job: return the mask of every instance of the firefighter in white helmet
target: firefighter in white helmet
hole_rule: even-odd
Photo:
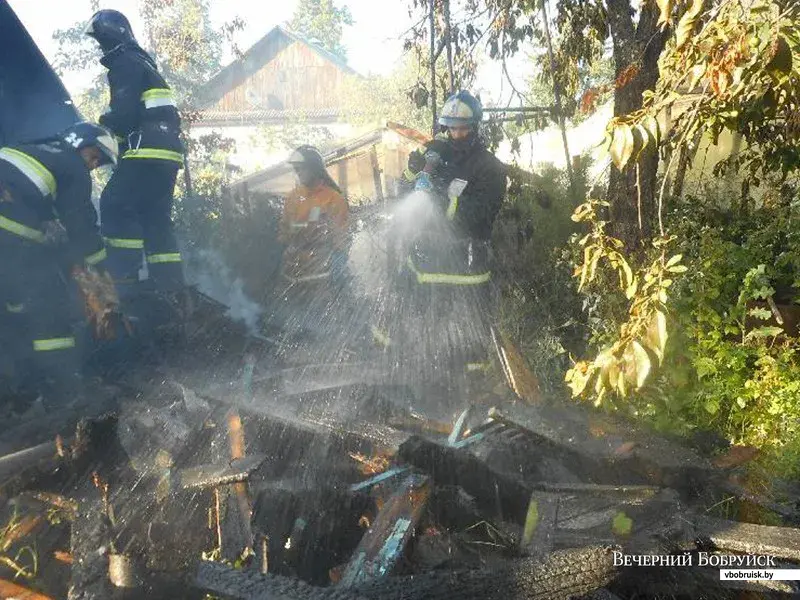
[[[427,332],[434,331],[436,326],[450,327],[450,333],[433,334],[440,339],[450,335],[446,350],[450,363],[448,371],[482,371],[487,363],[491,306],[492,276],[490,266],[490,239],[494,223],[504,198],[507,184],[507,169],[487,148],[479,133],[483,113],[480,101],[467,91],[459,91],[444,102],[438,122],[443,130],[421,150],[411,154],[405,176],[408,186],[428,193],[439,216],[432,225],[422,226],[408,254],[405,265],[409,284],[408,292],[421,314],[437,322],[427,322]]]

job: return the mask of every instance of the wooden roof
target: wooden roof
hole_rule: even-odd
[[[217,102],[229,91],[240,85],[260,70],[284,49],[295,42],[302,44],[347,74],[356,75],[355,71],[347,65],[343,59],[312,42],[280,26],[276,26],[237,59],[222,69],[203,86],[197,95],[199,108],[209,107]]]

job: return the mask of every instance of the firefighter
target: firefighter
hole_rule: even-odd
[[[284,308],[278,312],[302,315],[306,322],[300,326],[301,330],[323,312],[326,305],[345,280],[347,271],[347,247],[348,205],[339,188],[327,172],[322,156],[316,148],[306,145],[294,150],[288,159],[297,179],[297,184],[285,200],[283,213],[279,227],[279,241],[284,247],[281,271],[283,280],[280,297]]]
[[[103,127],[90,123],[79,123],[70,127],[54,139],[0,148],[0,300],[6,322],[17,335],[5,339],[17,344],[15,355],[19,362],[33,367],[26,372],[27,380],[36,382],[37,392],[45,394],[54,387],[65,393],[80,383],[79,370],[80,366],[71,321],[70,299],[65,274],[71,265],[102,265],[107,255],[97,224],[97,214],[91,200],[92,185],[90,171],[100,166],[117,164],[118,145],[112,134]]]
[[[181,123],[173,93],[159,73],[155,62],[137,43],[127,18],[118,11],[106,9],[93,14],[84,32],[97,41],[103,52],[100,63],[107,68],[110,91],[110,107],[99,120],[115,134],[120,144],[120,161],[101,196],[100,207],[102,232],[106,240],[109,255],[108,266],[122,295],[130,292],[138,281],[144,251],[149,278],[157,290],[175,299],[185,285],[181,258],[174,233],[171,215],[177,174],[184,162],[184,149],[180,139]]]
[[[406,183],[427,193],[432,202],[433,218],[428,220],[413,242],[405,266],[410,293],[416,300],[413,305],[435,323],[428,323],[424,334],[431,353],[456,362],[447,370],[483,371],[486,366],[491,305],[490,239],[494,222],[505,196],[507,177],[506,168],[486,147],[479,133],[482,111],[481,102],[467,91],[459,91],[445,102],[438,121],[443,130],[422,150],[411,154],[405,175]],[[452,325],[450,333],[436,332],[434,325]]]

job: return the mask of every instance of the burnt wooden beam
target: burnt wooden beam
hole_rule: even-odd
[[[249,477],[267,458],[266,454],[261,453],[247,456],[209,465],[204,465],[182,469],[179,473],[180,486],[184,489],[200,489],[217,487],[247,481]]]
[[[800,563],[800,529],[794,528],[757,525],[699,516],[693,519],[696,535],[702,539],[710,540],[714,546],[721,550],[733,552],[764,556],[771,556]]]
[[[621,483],[624,476],[630,480],[636,475],[652,485],[671,487],[689,495],[708,486],[709,481],[721,474],[706,458],[670,440],[634,428],[629,424],[591,413],[579,407],[563,406],[538,406],[534,407],[507,406],[490,411],[491,418],[523,430],[532,442],[558,448],[574,459],[587,474],[600,473],[605,480],[596,483]]]
[[[488,514],[521,524],[525,521],[531,490],[518,480],[492,470],[479,459],[461,447],[449,447],[440,445],[417,436],[412,436],[401,445],[398,452],[398,459],[413,466],[430,475],[438,485],[457,485],[476,498],[477,505]],[[502,514],[498,515],[498,509]]]
[[[521,546],[524,554],[538,556],[549,554],[553,547],[553,538],[556,530],[560,496],[546,492],[534,492],[530,499]]]
[[[232,598],[244,600],[271,600],[277,598],[286,600],[449,600],[566,600],[608,585],[619,572],[613,564],[613,548],[586,548],[556,552],[548,556],[545,560],[529,559],[511,561],[500,567],[455,571],[433,571],[421,574],[376,580],[351,589],[344,589],[340,587],[316,588],[301,581],[284,577],[234,569],[219,563],[203,562],[199,564],[194,580],[196,587]]]
[[[364,582],[389,576],[401,560],[406,546],[414,534],[416,528],[426,508],[430,494],[431,486],[429,478],[412,473],[403,482],[379,512],[374,522],[357,547],[350,562],[344,572],[340,585],[344,587],[351,587]]]

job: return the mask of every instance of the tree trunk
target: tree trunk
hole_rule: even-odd
[[[658,12],[654,3],[645,3],[640,16],[638,26],[634,26],[633,11],[629,0],[607,0],[609,21],[612,38],[616,78],[620,77],[629,66],[634,65],[638,70],[628,83],[616,88],[614,102],[614,116],[622,116],[641,108],[643,103],[642,93],[654,89],[658,78],[658,59],[666,44],[667,32],[661,32],[657,26]],[[658,163],[658,155],[654,148],[648,147],[641,155],[638,164],[638,178],[636,164],[629,164],[622,173],[612,166],[608,191],[614,235],[622,239],[630,250],[637,248],[643,239],[652,234],[657,208],[656,183]]]

